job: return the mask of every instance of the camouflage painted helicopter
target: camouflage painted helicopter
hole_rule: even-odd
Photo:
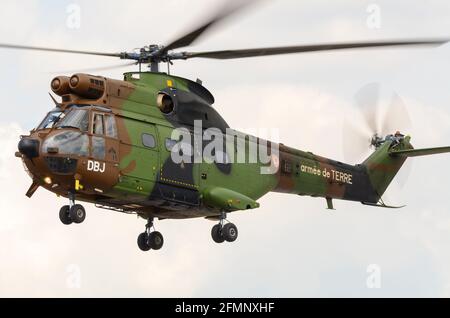
[[[138,72],[125,73],[123,81],[85,74],[76,74],[70,77],[59,76],[51,81],[51,90],[62,99],[59,103],[53,96],[56,106],[30,134],[21,138],[16,156],[22,159],[33,181],[26,195],[31,198],[39,187],[69,199],[70,204],[62,207],[58,215],[63,224],[81,224],[87,216],[84,207],[76,202],[88,202],[109,210],[137,214],[148,221],[145,232],[138,236],[138,247],[144,251],[162,249],[164,237],[154,229],[154,220],[196,218],[200,217],[220,222],[212,228],[212,238],[216,243],[233,242],[238,238],[238,228],[227,220],[227,213],[258,208],[257,200],[269,192],[278,192],[325,198],[329,209],[333,209],[333,199],[349,200],[375,206],[387,207],[381,197],[407,158],[449,152],[450,147],[427,149],[413,149],[408,136],[393,132],[382,137],[375,134],[371,143],[376,149],[362,164],[350,165],[278,144],[267,142],[278,147],[278,153],[270,153],[270,162],[255,162],[235,163],[229,158],[234,156],[234,144],[240,141],[248,155],[252,146],[262,140],[229,129],[229,125],[212,106],[215,101],[213,95],[198,81],[193,81],[161,72],[159,64],[195,58],[230,59],[319,51],[360,48],[427,45],[438,45],[448,42],[444,40],[383,41],[377,42],[331,44],[204,52],[173,52],[190,45],[206,30],[234,12],[236,7],[214,16],[197,28],[165,46],[151,45],[143,48],[137,53],[107,53],[2,44],[3,48],[95,55],[131,60],[140,67]],[[194,152],[177,147],[182,139],[174,136],[174,131],[181,128],[194,135],[196,122],[201,122],[203,131],[213,128],[225,134],[225,151],[214,151],[212,160],[174,162],[173,157],[174,149],[185,157],[194,157]],[[271,174],[261,174],[261,167],[273,166],[277,169]],[[141,72],[141,65],[150,65],[150,72]],[[203,141],[194,148],[203,150],[206,146]]]

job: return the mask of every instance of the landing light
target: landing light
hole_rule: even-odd
[[[46,177],[45,179],[44,177],[44,181],[47,185],[51,185],[52,183],[52,179],[50,177]]]

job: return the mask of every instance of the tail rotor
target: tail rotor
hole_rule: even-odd
[[[410,117],[408,113],[406,105],[398,94],[394,92],[386,96],[389,98],[383,98],[381,86],[379,83],[369,83],[361,88],[356,94],[354,100],[355,105],[359,114],[356,118],[363,120],[345,120],[343,130],[343,147],[344,157],[347,162],[359,163],[371,153],[374,149],[378,149],[386,140],[395,136],[403,136],[401,132],[409,133],[412,126]],[[409,162],[400,172],[396,179],[400,187],[403,187],[410,173],[411,167]]]
[[[389,135],[400,135],[400,132],[409,132],[412,126],[409,114],[403,101],[397,93],[393,93],[386,107],[382,107],[381,91],[381,87],[379,83],[370,83],[361,88],[354,97],[355,105],[359,112],[359,117],[362,117],[362,125],[357,125],[358,120],[351,120],[347,119],[344,121],[343,134],[343,150],[346,161],[352,162],[366,157],[370,148],[378,148],[386,139]]]

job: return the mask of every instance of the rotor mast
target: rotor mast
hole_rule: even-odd
[[[155,73],[159,72],[159,62],[151,62],[150,67],[149,65],[150,71]]]
[[[158,73],[160,70],[159,63],[167,63],[171,64],[171,60],[182,59],[186,59],[186,53],[168,53],[166,47],[158,45],[150,45],[139,49],[139,53],[137,52],[132,53],[124,52],[120,53],[120,58],[126,60],[135,60],[139,67],[140,72],[142,64],[147,64],[150,72]]]

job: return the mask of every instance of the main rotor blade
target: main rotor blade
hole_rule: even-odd
[[[196,41],[203,33],[212,27],[226,18],[252,4],[261,0],[247,0],[245,1],[239,1],[239,3],[232,6],[228,4],[218,13],[208,19],[203,23],[191,31],[181,36],[164,47],[160,52],[161,56],[169,51],[179,48],[186,47],[190,45]]]
[[[80,73],[97,72],[110,70],[123,68],[124,67],[135,65],[138,63],[134,62],[130,62],[128,63],[120,64],[105,66],[99,67],[95,67],[82,69],[78,69],[59,71],[55,72],[55,71],[49,73],[54,74],[59,74],[76,73]]]
[[[64,53],[77,54],[92,55],[99,56],[116,57],[120,57],[123,56],[119,53],[114,53],[96,52],[90,51],[74,50],[60,49],[41,47],[28,46],[9,44],[0,44],[0,48],[8,49],[27,50],[40,51],[49,52]]]
[[[438,46],[447,43],[449,39],[430,39],[428,40],[408,40],[386,41],[370,42],[330,44],[310,45],[291,46],[281,47],[263,48],[234,50],[229,50],[205,52],[188,52],[184,53],[184,58],[188,59],[193,58],[228,59],[233,59],[276,55],[301,53],[350,49],[365,48],[390,47],[413,46]]]

